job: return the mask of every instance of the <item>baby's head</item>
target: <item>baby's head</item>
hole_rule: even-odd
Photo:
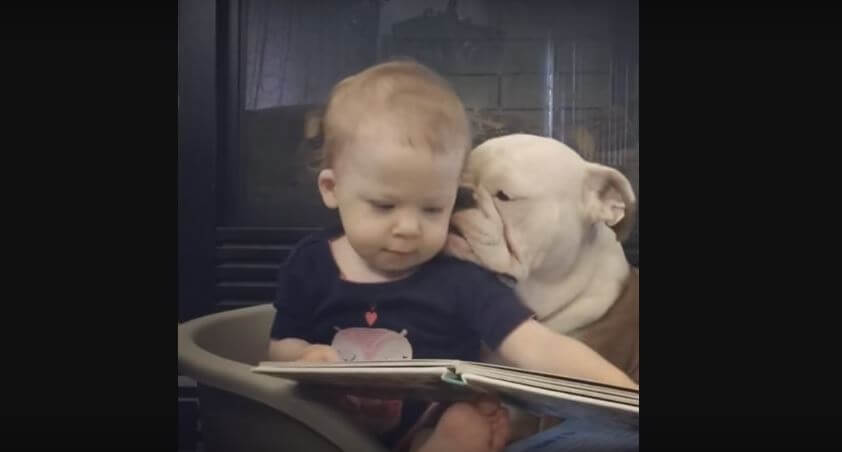
[[[444,80],[428,68],[411,61],[394,61],[374,66],[341,81],[333,89],[323,118],[323,165],[317,182],[326,207],[337,208],[349,243],[370,267],[386,273],[403,273],[429,260],[443,248],[463,166],[471,143],[468,119],[460,99]]]

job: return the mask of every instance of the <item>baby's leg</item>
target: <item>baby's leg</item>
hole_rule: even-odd
[[[400,424],[403,404],[401,400],[386,400],[349,396],[345,396],[340,404],[340,408],[351,415],[356,422],[365,430],[378,435],[383,434],[395,428]]]
[[[499,401],[488,398],[484,398],[474,403],[461,402],[455,403],[445,410],[433,431],[420,431],[412,445],[412,451],[425,452],[495,452],[502,451],[509,437],[509,421],[507,411],[500,405]]]
[[[506,406],[509,414],[510,422],[510,442],[515,442],[531,436],[560,424],[562,419],[551,416],[538,416],[530,413],[515,406]]]

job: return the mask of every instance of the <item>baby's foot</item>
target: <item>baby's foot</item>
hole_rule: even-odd
[[[474,403],[459,402],[452,405],[444,412],[429,439],[420,447],[419,452],[496,452],[503,450],[509,436],[509,423],[507,411],[496,400],[484,398]]]

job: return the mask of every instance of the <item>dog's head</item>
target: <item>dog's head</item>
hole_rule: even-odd
[[[564,274],[572,268],[584,246],[596,236],[597,228],[611,228],[621,242],[632,230],[636,199],[628,179],[617,170],[584,160],[573,150],[557,140],[533,135],[517,134],[490,139],[472,150],[464,176],[464,185],[473,191],[462,190],[452,220],[453,232],[449,237],[446,252],[461,258],[473,261],[493,271],[511,276],[518,281],[549,268],[556,274]]]

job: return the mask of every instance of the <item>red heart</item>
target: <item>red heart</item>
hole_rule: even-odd
[[[377,319],[378,316],[376,312],[372,311],[370,311],[365,313],[365,317],[366,321],[369,326],[372,326]]]

